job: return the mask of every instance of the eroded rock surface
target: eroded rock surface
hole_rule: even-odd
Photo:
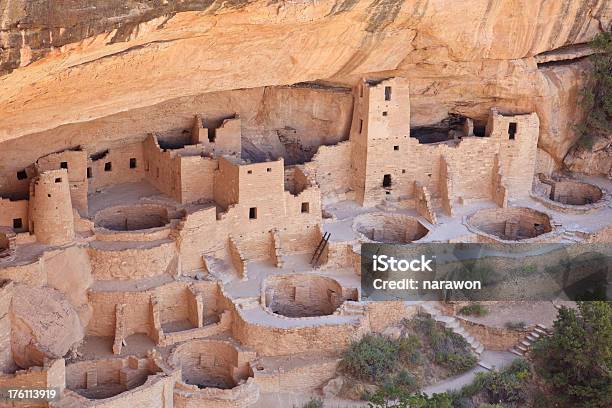
[[[436,123],[452,111],[484,118],[492,104],[517,111],[537,110],[543,123],[542,146],[560,163],[575,137],[564,123],[575,121],[574,99],[584,67],[580,60],[585,54],[584,48],[574,52],[566,47],[589,41],[596,33],[609,28],[612,5],[606,0],[569,0],[554,2],[539,0],[503,1],[475,0],[458,2],[409,0],[367,1],[343,0],[310,2],[228,1],[44,1],[30,2],[22,1],[3,1],[0,28],[2,70],[0,104],[0,142],[74,122],[83,122],[185,96],[223,90],[319,81],[352,86],[358,77],[376,74],[408,77],[413,85],[413,123]],[[545,52],[544,58],[533,58]]]
[[[82,340],[84,333],[77,313],[63,294],[55,289],[40,287],[33,287],[22,285],[15,285],[12,306],[12,330],[11,339],[13,357],[18,366],[25,368],[35,365],[42,365],[43,358],[59,358],[64,356],[74,344]]]

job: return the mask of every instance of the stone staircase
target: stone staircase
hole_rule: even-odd
[[[367,314],[367,305],[359,302],[353,301],[344,301],[342,305],[334,312],[334,315],[365,317]]]
[[[426,302],[421,305],[421,311],[429,316],[435,321],[443,323],[445,327],[450,329],[455,333],[463,337],[468,343],[475,354],[479,357],[484,350],[484,346],[478,340],[468,333],[466,329],[461,324],[459,320],[454,317],[445,315],[436,307],[432,304]]]
[[[541,324],[537,324],[533,330],[522,340],[518,344],[508,350],[518,356],[523,356],[529,352],[533,343],[543,336],[550,336],[549,330],[547,327]]]

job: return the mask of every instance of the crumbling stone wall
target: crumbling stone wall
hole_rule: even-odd
[[[350,139],[352,179],[357,201],[365,205],[371,206],[386,198],[403,199],[415,197],[415,181],[425,186],[435,198],[441,197],[445,200],[459,199],[463,201],[492,197],[493,172],[495,156],[499,153],[499,165],[506,178],[507,187],[510,195],[526,197],[529,193],[534,172],[539,130],[539,122],[536,114],[520,115],[503,115],[492,109],[486,132],[486,137],[464,135],[461,139],[423,145],[416,139],[410,137],[410,97],[407,80],[400,78],[392,78],[378,82],[363,81],[354,89],[355,105]],[[448,187],[449,174],[453,178],[451,198]],[[450,174],[449,167],[458,174]]]
[[[16,232],[23,232],[28,230],[29,222],[28,216],[29,210],[29,200],[20,200],[14,201],[0,197],[0,226],[3,226],[11,228]]]

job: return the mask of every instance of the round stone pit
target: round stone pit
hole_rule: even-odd
[[[291,275],[281,275],[271,276],[266,279],[264,286],[264,295],[262,301],[270,312],[282,316],[293,318],[313,317],[331,315],[346,300],[357,300],[357,294],[356,290],[345,289],[334,279],[325,276],[304,274],[295,274]]]
[[[550,233],[553,232],[554,228],[549,215],[531,208],[523,207],[517,207],[515,208],[498,208],[482,209],[477,211],[467,218],[467,226],[477,234],[503,241],[518,241],[531,240],[541,238]]]
[[[356,217],[353,223],[353,229],[368,241],[387,243],[393,243],[404,244],[413,242],[422,239],[427,235],[429,231],[417,218],[403,214],[395,213],[386,213],[379,212],[363,214]]]

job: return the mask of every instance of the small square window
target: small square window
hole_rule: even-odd
[[[68,162],[63,161],[63,162],[60,163],[60,168],[64,169],[68,169]]]
[[[13,219],[13,229],[19,229],[23,228],[23,223],[21,218],[15,218],[17,219]]]
[[[309,203],[307,202],[303,202],[301,205],[301,212],[304,213],[309,213]]]
[[[384,117],[388,116],[388,112],[387,111],[383,111],[382,114],[382,116],[386,116]]]
[[[248,170],[247,172],[248,174],[252,174],[252,170]]]
[[[251,207],[249,210],[249,219],[257,219],[257,208],[255,207]]]
[[[270,168],[265,169],[268,171],[266,172],[270,172],[273,170]]]
[[[17,172],[17,179],[20,180],[24,180],[28,178],[27,174],[25,170],[22,170]]]
[[[133,169],[137,167],[137,162],[136,158],[130,158],[129,162],[129,166],[132,170]]]
[[[393,147],[394,151],[399,151],[399,147],[400,146],[396,145]]]
[[[60,183],[62,182],[62,178],[55,178],[55,183]]]
[[[92,169],[93,168],[89,167],[87,169],[87,176],[88,180],[90,178],[92,178]]]
[[[108,172],[112,171],[112,163],[110,162],[106,162],[104,166],[104,171]]]
[[[402,174],[405,174],[406,172],[406,170],[404,169],[402,169]]]
[[[48,198],[51,198],[51,194],[48,194]]]

